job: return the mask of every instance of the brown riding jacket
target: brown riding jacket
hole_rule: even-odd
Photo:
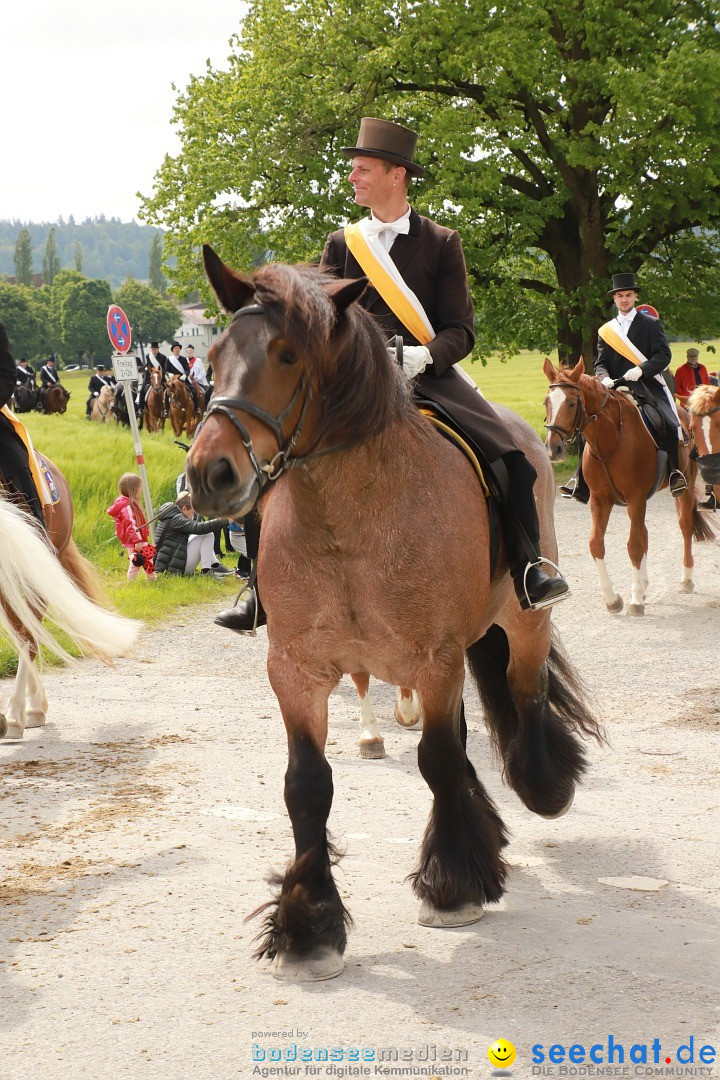
[[[518,447],[490,404],[455,371],[453,366],[469,354],[474,346],[474,316],[464,255],[459,234],[411,210],[409,233],[396,236],[389,253],[404,280],[420,301],[437,336],[427,345],[434,364],[414,381],[417,396],[435,402],[447,410],[491,461],[508,452],[518,451]],[[329,234],[319,265],[338,277],[356,279],[365,274],[347,247],[342,229]],[[359,300],[362,306],[375,317],[388,338],[400,335],[406,345],[419,344],[370,284]]]

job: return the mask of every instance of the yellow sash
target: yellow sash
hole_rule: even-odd
[[[28,455],[28,464],[41,504],[52,508],[53,503],[50,491],[39,469],[34,448],[28,431],[5,404],[0,410],[5,417],[10,421],[17,435],[25,445]]]
[[[345,226],[344,233],[347,246],[376,290],[388,306],[415,339],[424,345],[433,339],[435,334],[424,310],[418,299],[403,280],[394,264],[389,258],[382,262],[383,250],[380,256],[372,249],[361,227],[361,222]]]
[[[601,339],[635,366],[639,366],[648,359],[628,338],[620,334],[614,319],[601,326],[598,332]]]

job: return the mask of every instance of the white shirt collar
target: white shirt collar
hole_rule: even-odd
[[[368,234],[377,236],[379,241],[388,252],[398,234],[408,234],[409,232],[411,210],[409,205],[407,211],[397,219],[391,222],[385,222],[376,217],[372,211],[369,223]]]

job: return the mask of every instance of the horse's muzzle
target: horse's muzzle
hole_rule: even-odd
[[[254,507],[260,492],[259,484],[254,474],[245,480],[241,479],[229,458],[221,456],[205,462],[194,462],[192,448],[188,455],[185,474],[192,496],[193,507],[199,513],[205,516],[219,516],[233,518],[243,517]]]

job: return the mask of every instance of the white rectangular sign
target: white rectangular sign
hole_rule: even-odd
[[[112,357],[113,372],[115,377],[118,382],[129,382],[138,380],[138,373],[137,364],[134,355],[127,356],[115,353]]]

